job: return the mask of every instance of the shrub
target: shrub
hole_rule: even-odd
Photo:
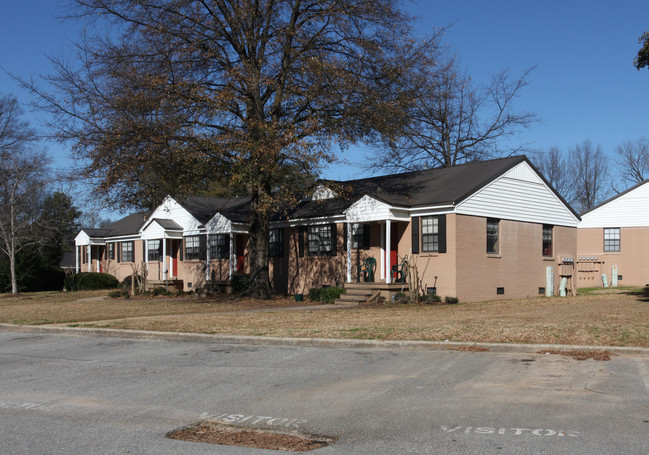
[[[109,298],[113,298],[115,299],[119,298],[123,298],[127,299],[130,298],[130,293],[125,289],[121,289],[119,290],[111,291],[108,295]]]
[[[131,288],[132,275],[128,275],[122,280],[121,285],[125,288],[130,290]],[[138,280],[136,280],[135,283],[135,288],[136,290],[139,289],[138,282]]]
[[[441,298],[439,295],[433,294],[426,294],[421,297],[421,301],[426,304],[431,304],[441,302]]]
[[[394,294],[393,302],[396,303],[400,304],[404,304],[409,303],[410,300],[408,295],[406,293],[399,291]]]
[[[153,296],[165,296],[172,295],[172,292],[169,291],[163,287],[155,287],[153,290]]]
[[[250,275],[245,273],[235,273],[232,278],[232,289],[233,293],[242,293],[248,290],[251,282]]]
[[[118,279],[110,274],[93,272],[84,272],[66,276],[64,283],[65,290],[73,291],[87,290],[110,289],[118,288],[119,283]]]
[[[334,303],[335,300],[339,298],[342,294],[346,292],[344,288],[338,287],[328,287],[324,288],[318,288],[312,289],[309,293],[308,298],[312,301],[324,303]]]
[[[450,304],[455,304],[459,303],[459,299],[456,297],[452,297],[446,296],[445,299],[445,303]]]

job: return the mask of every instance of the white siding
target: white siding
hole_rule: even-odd
[[[160,206],[157,207],[148,219],[169,219],[174,221],[183,228],[183,235],[191,235],[198,234],[200,223],[185,209],[171,197],[167,197]]]
[[[212,234],[224,234],[232,232],[232,225],[231,221],[218,212],[206,225],[207,233]]]
[[[75,244],[76,246],[87,245],[90,243],[90,239],[88,235],[88,234],[83,231],[81,231],[75,238]]]
[[[408,220],[408,215],[401,210],[397,212],[393,212],[390,206],[367,195],[365,195],[355,203],[348,208],[345,212],[347,222],[361,223],[366,222],[403,219]]]
[[[569,209],[543,181],[527,163],[520,164],[475,193],[457,206],[456,213],[470,215],[537,223],[576,227],[578,223],[578,219]]]
[[[649,226],[649,181],[624,194],[616,198],[594,210],[583,215],[579,228],[628,227],[645,227]]]

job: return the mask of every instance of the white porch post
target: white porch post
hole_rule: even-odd
[[[168,273],[166,255],[166,240],[163,235],[162,244],[162,258],[163,276],[163,280],[167,281],[168,277]]]
[[[98,274],[100,271],[100,264],[101,258],[99,252],[99,246],[97,246],[96,249],[97,258],[96,271]]]
[[[210,253],[210,244],[209,239],[210,241],[210,235],[206,233],[206,269],[205,267],[206,273],[206,281],[210,281],[211,276],[210,265],[210,258],[211,260]]]
[[[385,239],[386,239],[385,235],[386,225],[381,223],[381,240],[380,263],[380,278],[385,280],[386,274],[386,265],[385,261],[386,257],[386,243]]]
[[[232,280],[234,272],[234,268],[236,259],[236,256],[234,250],[234,233],[230,231],[229,238],[229,250],[230,254],[229,267],[229,279]]]
[[[391,227],[391,223],[389,218],[386,223],[386,233],[385,231],[386,239],[386,250],[385,259],[386,265],[385,269],[386,275],[385,280],[386,284],[391,284]]]
[[[351,283],[352,281],[352,241],[353,223],[347,222],[347,243],[346,247],[347,251],[347,283]]]
[[[145,263],[146,277],[148,280],[149,265],[148,246],[148,244],[149,240],[144,240],[143,243],[143,247],[145,250],[143,254],[145,259]]]
[[[75,261],[76,265],[75,270],[76,273],[79,273],[79,261],[80,251],[80,247],[75,245]]]
[[[91,248],[92,248],[91,244],[88,244],[87,251],[88,270],[88,272],[92,272],[91,252]]]

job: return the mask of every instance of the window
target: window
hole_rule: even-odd
[[[278,228],[274,228],[270,230],[269,251],[270,257],[283,257],[283,233],[282,229]]]
[[[229,236],[222,234],[208,236],[209,240],[210,256],[211,259],[228,259],[229,255]]]
[[[499,219],[487,219],[486,234],[487,241],[486,250],[488,254],[499,254]]]
[[[370,229],[370,224],[352,224],[352,249],[369,249],[370,245],[369,243]]]
[[[201,236],[196,235],[194,236],[189,236],[185,238],[185,259],[189,260],[194,259],[201,259]]]
[[[148,261],[160,261],[162,258],[162,240],[147,240],[147,253]]]
[[[544,257],[553,257],[553,226],[549,225],[543,225],[542,232],[542,252]]]
[[[134,260],[134,243],[135,242],[132,241],[128,242],[122,242],[121,245],[121,262],[133,262]]]
[[[108,243],[107,246],[107,258],[110,260],[114,260],[115,258],[115,243]]]
[[[333,254],[334,249],[333,234],[333,225],[308,226],[307,243],[307,250],[309,255],[322,255]]]
[[[620,252],[620,228],[604,228],[604,252]]]
[[[435,216],[431,216],[429,217],[422,217],[421,221],[422,243],[422,251],[427,252],[439,252],[439,217]]]

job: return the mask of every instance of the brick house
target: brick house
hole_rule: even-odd
[[[649,227],[649,213],[646,208],[649,200],[649,181],[645,181],[637,185],[584,213],[578,227],[577,265],[578,273],[578,286],[583,287],[601,286],[603,282],[602,275],[606,275],[607,284],[620,285],[643,286],[649,283]]]
[[[324,182],[312,196],[287,215],[271,223],[269,271],[273,288],[282,293],[308,293],[312,288],[330,285],[349,285],[359,280],[364,259],[375,258],[375,286],[404,287],[393,283],[397,277],[393,269],[406,259],[417,268],[423,287],[442,296],[456,296],[462,301],[472,301],[533,296],[545,291],[547,267],[553,266],[558,284],[561,257],[576,255],[578,217],[524,156],[466,164],[448,169],[435,169],[341,182]],[[169,197],[139,226],[140,252],[151,279],[174,280],[185,289],[194,289],[212,280],[229,280],[234,272],[247,270],[248,199],[188,198],[180,202]]]

